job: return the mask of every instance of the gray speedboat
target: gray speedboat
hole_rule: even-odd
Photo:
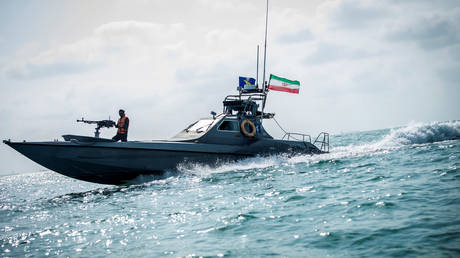
[[[290,155],[301,154],[316,154],[328,152],[329,146],[329,134],[321,133],[313,143],[309,135],[293,133],[286,133],[282,139],[275,139],[266,132],[262,124],[263,119],[272,119],[274,114],[260,112],[258,103],[265,102],[266,92],[259,91],[251,93],[240,92],[240,94],[227,96],[223,102],[223,112],[218,115],[212,111],[212,117],[201,119],[184,129],[170,140],[114,142],[110,139],[99,138],[99,124],[94,137],[74,135],[63,135],[64,141],[24,142],[3,141],[8,145],[37,163],[58,173],[77,179],[96,183],[109,184],[121,184],[142,174],[160,174],[164,172],[177,170],[178,166],[197,164],[217,165],[226,162],[257,156],[265,156],[283,153]]]
[[[268,85],[265,79],[266,63],[268,12],[268,0],[267,2],[264,51],[263,81],[263,89],[258,89],[259,59],[259,46],[257,51],[257,83],[245,81],[245,85],[251,85],[256,87],[243,87],[240,80],[239,95],[228,95],[223,102],[223,112],[219,115],[211,111],[212,118],[205,118],[193,123],[170,140],[115,142],[110,139],[99,138],[99,128],[114,126],[115,122],[110,120],[93,121],[77,120],[79,122],[93,123],[97,124],[95,137],[72,135],[63,135],[64,142],[55,141],[43,142],[21,142],[3,141],[8,145],[32,160],[43,166],[61,174],[77,179],[91,182],[107,184],[120,184],[143,174],[159,174],[169,170],[174,170],[183,165],[200,164],[217,165],[222,163],[250,157],[271,155],[285,153],[289,155],[302,154],[316,154],[329,152],[329,134],[324,132],[319,134],[313,144],[309,135],[303,134],[286,132],[282,139],[275,139],[266,132],[262,124],[263,119],[274,119],[274,114],[264,113],[267,94],[269,89],[298,93],[298,89],[290,89],[288,84],[300,86],[299,81],[291,81],[277,76],[273,76],[275,80],[282,81],[280,85]]]

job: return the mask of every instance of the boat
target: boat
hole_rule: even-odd
[[[321,154],[329,151],[329,134],[324,132],[320,133],[313,143],[309,135],[297,133],[287,133],[280,139],[275,139],[263,128],[263,119],[274,119],[274,114],[260,112],[260,102],[264,102],[267,95],[263,92],[240,92],[240,94],[227,96],[223,102],[223,112],[218,115],[212,111],[211,116],[199,120],[187,127],[169,140],[114,142],[112,139],[100,138],[99,133],[100,126],[96,127],[95,137],[76,135],[63,135],[64,141],[51,141],[33,142],[4,140],[3,142],[33,161],[51,170],[66,176],[80,180],[103,184],[124,184],[140,175],[151,174],[158,175],[168,171],[177,171],[178,167],[200,164],[215,166],[224,163],[252,157],[274,155],[283,153],[288,155],[305,154]]]
[[[265,78],[268,13],[268,2],[267,0],[263,78],[263,85],[260,89],[258,84],[259,64],[259,50],[257,46],[257,83],[246,84],[252,87],[245,87],[241,85],[241,76],[237,95],[228,95],[223,102],[223,110],[221,114],[211,112],[212,116],[198,120],[168,140],[115,142],[111,139],[99,138],[99,132],[101,128],[114,126],[115,122],[110,120],[91,121],[81,120],[76,121],[97,125],[94,137],[78,135],[63,135],[64,141],[23,142],[3,141],[8,145],[25,156],[48,169],[69,177],[89,182],[105,184],[123,184],[141,175],[150,174],[156,175],[169,171],[177,171],[178,168],[197,164],[216,165],[252,157],[282,154],[290,155],[305,154],[320,154],[329,152],[329,134],[325,132],[320,133],[313,142],[311,137],[306,134],[285,132],[284,136],[280,139],[275,139],[263,128],[263,119],[275,119],[274,114],[264,112],[265,105],[270,87]],[[300,85],[297,80],[292,82]]]

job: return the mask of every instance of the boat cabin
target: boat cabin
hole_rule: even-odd
[[[213,117],[209,118],[203,118],[190,125],[171,139],[173,141],[187,141],[213,143],[240,144],[246,142],[252,142],[258,139],[263,138],[274,139],[265,130],[262,125],[262,112],[258,110],[260,105],[255,101],[263,101],[263,95],[259,94],[240,95],[230,95],[225,98],[223,102],[223,112],[217,116],[213,111]]]

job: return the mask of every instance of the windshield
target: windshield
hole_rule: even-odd
[[[211,119],[204,119],[197,121],[197,122],[185,130],[188,132],[190,131],[200,133],[206,131],[215,120]]]

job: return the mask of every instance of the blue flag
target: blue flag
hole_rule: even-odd
[[[241,77],[240,75],[239,80],[239,87],[240,87],[245,90],[249,90],[256,89],[256,84],[255,86],[256,80],[254,78],[246,77]]]

